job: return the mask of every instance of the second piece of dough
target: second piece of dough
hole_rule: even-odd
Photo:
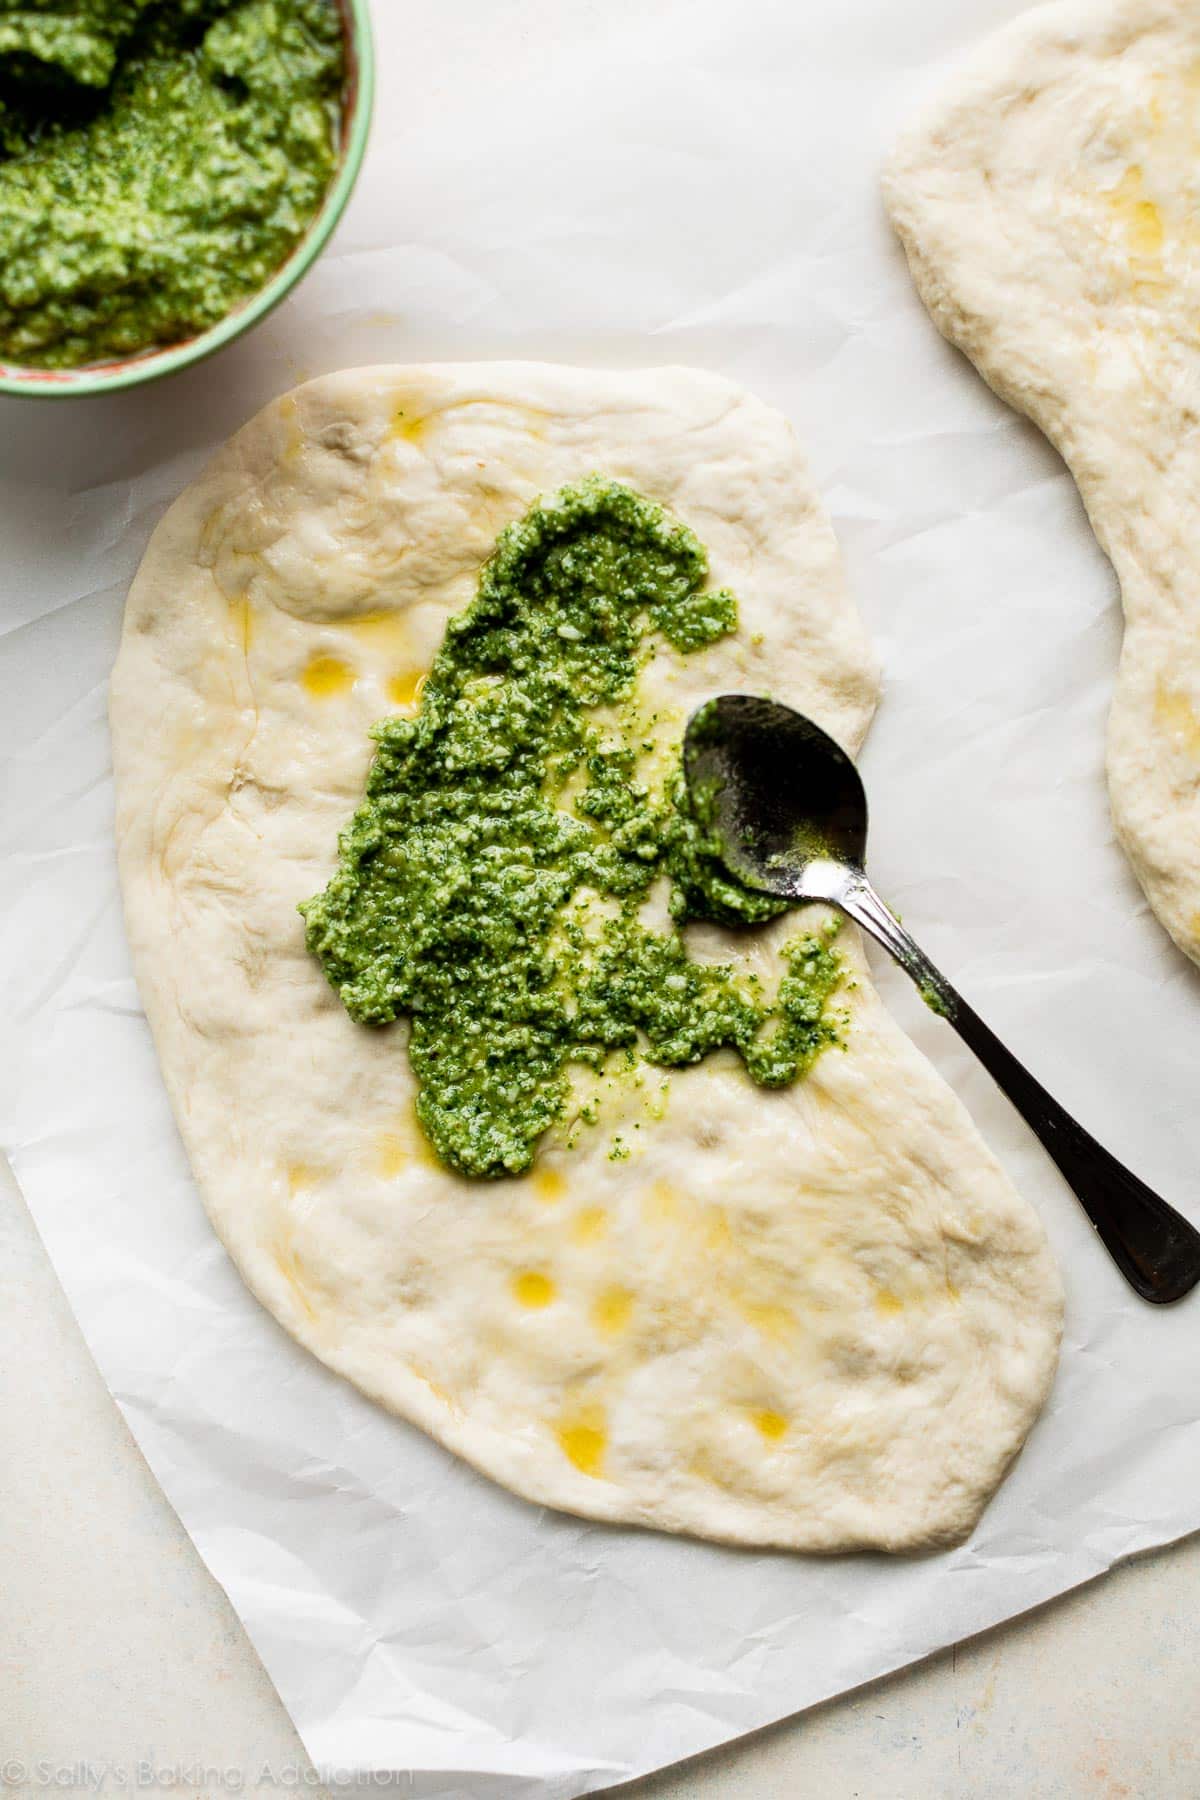
[[[1057,446],[1075,478],[1094,529],[1119,578],[1127,627],[1109,725],[1108,778],[1115,829],[1155,912],[1182,950],[1200,960],[1200,230],[1200,9],[1190,0],[1071,0],[1036,10],[986,42],[899,146],[884,181],[887,203],[922,298],[943,335],[967,354],[999,395],[1031,418]]]

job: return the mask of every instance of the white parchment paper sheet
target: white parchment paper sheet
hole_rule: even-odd
[[[1101,774],[1103,723],[1120,636],[1114,586],[1059,462],[938,340],[916,301],[877,200],[878,167],[895,128],[947,57],[1020,8],[1008,0],[602,0],[376,0],[381,82],[372,146],[354,203],[330,253],[293,299],[248,341],[165,385],[104,401],[0,406],[0,731],[6,768],[0,889],[5,984],[3,1138],[91,1347],[157,1476],[245,1623],[316,1761],[361,1770],[408,1770],[420,1800],[565,1800],[780,1717],[1044,1600],[1134,1551],[1200,1527],[1200,1301],[1158,1314],[1128,1294],[1051,1166],[964,1050],[885,967],[880,984],[1044,1216],[1070,1288],[1062,1375],[1024,1456],[967,1547],[937,1558],[816,1560],[748,1554],[544,1514],[493,1487],[307,1359],[248,1297],[208,1228],[171,1121],[128,965],[114,872],[105,701],[123,593],[156,517],[217,443],[269,397],[309,374],[360,362],[505,355],[629,365],[693,361],[741,379],[790,414],[810,452],[887,672],[887,696],[867,752],[876,878],[930,950],[1048,1083],[1146,1177],[1193,1214],[1200,1208],[1200,1112],[1194,1104],[1200,985],[1152,919],[1112,840]]]

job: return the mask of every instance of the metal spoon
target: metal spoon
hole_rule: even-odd
[[[925,955],[876,893],[864,871],[868,807],[860,777],[847,754],[810,720],[782,704],[748,695],[726,695],[705,704],[690,720],[684,740],[684,774],[695,804],[714,829],[724,864],[746,886],[792,900],[823,901],[840,908],[883,945],[914,980],[929,1006],[953,1024],[1036,1134],[1075,1193],[1118,1268],[1141,1297],[1156,1304],[1179,1300],[1200,1280],[1200,1232],[1099,1145],[1022,1066]]]

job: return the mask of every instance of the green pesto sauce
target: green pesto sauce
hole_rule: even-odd
[[[324,893],[303,904],[308,943],[354,1020],[375,1025],[410,1017],[409,1056],[419,1084],[417,1115],[440,1158],[464,1175],[498,1177],[527,1169],[541,1135],[563,1114],[572,1062],[600,1068],[615,1051],[666,1068],[693,1064],[722,1045],[736,1049],[753,1081],[773,1088],[793,1082],[836,1035],[825,1005],[840,978],[840,962],[826,941],[806,933],[786,945],[778,990],[769,997],[753,977],[693,961],[679,928],[692,918],[749,926],[782,912],[782,904],[730,881],[689,802],[676,755],[656,781],[637,697],[638,673],[666,640],[677,652],[696,654],[737,627],[733,595],[707,589],[705,552],[692,533],[625,487],[593,478],[543,501],[501,535],[471,604],[450,620],[415,719],[389,718],[373,728],[377,746],[364,800],[341,837],[339,868]],[[657,880],[668,884],[671,927],[650,930],[638,913]]]
[[[343,50],[340,17],[332,0],[24,0],[0,0],[0,357],[33,366],[72,367],[180,341],[210,326],[259,289],[286,258],[317,211],[336,165]]]

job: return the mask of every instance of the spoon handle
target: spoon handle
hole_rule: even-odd
[[[1200,1235],[1184,1218],[1111,1155],[1063,1109],[1017,1059],[926,956],[880,898],[865,876],[857,873],[837,903],[892,954],[917,985],[928,1005],[955,1027],[1035,1133],[1078,1198],[1113,1260],[1134,1290],[1146,1301],[1162,1304],[1180,1299],[1200,1281]]]

